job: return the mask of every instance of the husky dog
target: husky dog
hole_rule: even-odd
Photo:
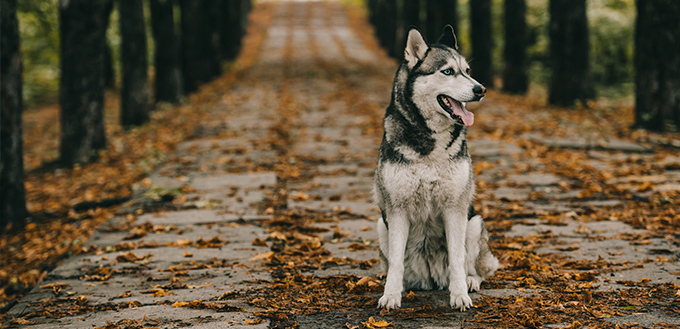
[[[457,51],[457,41],[451,26],[447,25],[437,44],[428,46],[419,31],[412,27],[409,31],[403,60],[395,76],[391,100],[384,118],[384,134],[380,148],[375,181],[375,196],[383,218],[377,222],[382,269],[388,272],[384,292],[377,305],[389,309],[401,307],[401,296],[404,289],[428,290],[450,288],[450,306],[464,311],[473,305],[467,291],[477,291],[484,278],[492,275],[498,267],[498,261],[492,254],[488,244],[488,233],[480,216],[476,214],[472,205],[475,186],[470,156],[466,144],[466,129],[474,123],[474,115],[466,109],[466,102],[479,101],[484,97],[486,89],[469,75],[469,67],[466,61]]]

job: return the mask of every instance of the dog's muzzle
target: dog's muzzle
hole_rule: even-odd
[[[465,103],[456,100],[448,96],[444,95],[438,95],[437,99],[440,105],[450,116],[454,120],[460,120],[466,126],[472,126],[474,123],[474,115],[472,112],[465,110]]]

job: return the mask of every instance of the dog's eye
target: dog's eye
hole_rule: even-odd
[[[470,75],[470,68],[466,68],[466,74]]]
[[[441,72],[445,75],[451,75],[453,74],[453,70],[449,68],[450,69],[446,69],[442,71]]]

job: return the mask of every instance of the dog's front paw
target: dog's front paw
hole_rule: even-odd
[[[450,304],[451,308],[458,309],[462,312],[471,307],[472,307],[472,301],[470,297],[469,297],[467,293],[463,293],[465,294],[456,295],[452,294],[450,298]]]
[[[481,277],[477,276],[467,276],[466,280],[467,286],[469,291],[476,291],[480,290],[480,286],[483,280]]]
[[[385,294],[379,299],[378,303],[378,307],[388,309],[386,310],[400,308],[401,304],[401,294]]]

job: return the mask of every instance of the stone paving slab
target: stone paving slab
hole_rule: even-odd
[[[378,240],[375,225],[380,213],[371,199],[375,158],[379,140],[363,135],[363,127],[375,119],[353,112],[353,105],[335,97],[342,88],[326,67],[339,68],[357,84],[380,92],[366,93],[364,102],[388,102],[389,84],[356,73],[360,66],[383,58],[369,50],[356,36],[339,1],[283,1],[270,4],[272,18],[254,65],[243,73],[243,79],[231,87],[230,92],[212,111],[229,115],[198,126],[195,139],[181,143],[168,162],[149,176],[153,187],[192,190],[183,195],[199,209],[159,210],[135,215],[133,221],[121,214],[99,228],[84,247],[100,250],[69,257],[46,277],[43,284],[62,282],[68,285],[58,297],[86,296],[91,304],[140,302],[141,306],[112,311],[101,311],[54,319],[33,319],[40,324],[19,326],[29,328],[93,328],[123,319],[161,319],[160,328],[270,328],[273,324],[268,319],[253,325],[244,324],[260,309],[231,299],[228,303],[245,308],[247,312],[218,312],[156,303],[213,299],[228,291],[246,292],[273,280],[262,256],[272,248],[253,244],[255,239],[266,240],[273,232],[259,225],[275,216],[259,205],[278,189],[286,189],[288,198],[283,206],[289,211],[308,210],[318,213],[346,210],[348,219],[313,224],[329,231],[317,233],[326,249],[335,257],[366,261],[378,258]],[[617,221],[583,222],[568,214],[595,209],[616,209],[623,201],[607,199],[572,202],[582,190],[559,187],[570,179],[544,172],[545,166],[528,156],[517,143],[470,137],[469,146],[474,163],[485,165],[477,178],[487,184],[477,198],[477,207],[523,207],[523,211],[508,231],[498,233],[498,237],[529,238],[550,232],[556,237],[556,243],[538,248],[538,253],[559,253],[577,261],[598,259],[618,263],[644,264],[644,268],[620,265],[620,271],[600,275],[596,284],[599,291],[625,288],[617,281],[649,279],[651,283],[679,282],[680,265],[656,257],[680,257],[680,245],[665,237],[653,236],[640,241],[619,239],[623,234],[644,236],[650,233]],[[617,160],[653,159],[643,147],[620,141],[593,144],[582,140],[542,139],[538,141],[552,147],[598,148],[592,162],[606,170],[612,158],[611,149],[623,152]],[[279,153],[270,143],[273,132],[285,123],[290,134],[289,151],[301,161],[307,161],[308,178],[291,179],[277,176],[271,167]],[[352,314],[334,311],[328,313],[295,317],[300,328],[343,327],[345,323],[358,325],[368,319]],[[456,312],[445,317],[394,321],[397,328],[469,328],[465,313]],[[544,290],[503,288],[490,288],[471,294],[472,299],[540,296]],[[380,263],[366,269],[345,265],[305,273],[320,277],[335,275],[379,276]],[[611,318],[611,322],[637,322],[650,327],[656,322],[680,323],[680,317],[671,318],[653,310],[644,314]],[[20,317],[30,311],[32,302],[55,296],[53,290],[36,288],[9,312],[9,318]],[[129,238],[130,230],[111,230],[126,225],[148,224],[176,228],[164,233],[149,232],[146,236]],[[646,177],[658,189],[673,189],[680,184],[680,169],[665,177]],[[115,246],[127,243],[139,246],[131,251],[137,256],[155,255],[137,263],[114,261],[128,250],[115,250]],[[107,267],[124,272],[102,282],[85,280],[94,270]],[[434,305],[447,306],[447,291],[417,292]],[[191,285],[183,289],[169,289],[166,296],[154,296],[147,292],[174,282]],[[566,214],[562,224],[553,225],[537,217],[537,213]],[[196,241],[218,238],[220,247],[197,248]],[[293,110],[299,114],[282,122],[278,111]],[[668,158],[659,164],[673,169],[680,161]],[[132,203],[146,197],[140,183]],[[292,97],[301,108],[285,108]],[[405,307],[420,307],[419,302],[405,301]],[[545,325],[551,328],[567,327],[567,323]],[[316,46],[289,48],[289,43]],[[174,276],[170,268],[180,268],[181,275]],[[630,186],[646,182],[628,179]],[[267,167],[267,172],[247,172]],[[504,110],[490,105],[488,111]],[[344,237],[334,237],[336,228]],[[617,177],[608,183],[621,183]],[[371,293],[377,301],[381,294]],[[519,173],[516,168],[530,168]]]

